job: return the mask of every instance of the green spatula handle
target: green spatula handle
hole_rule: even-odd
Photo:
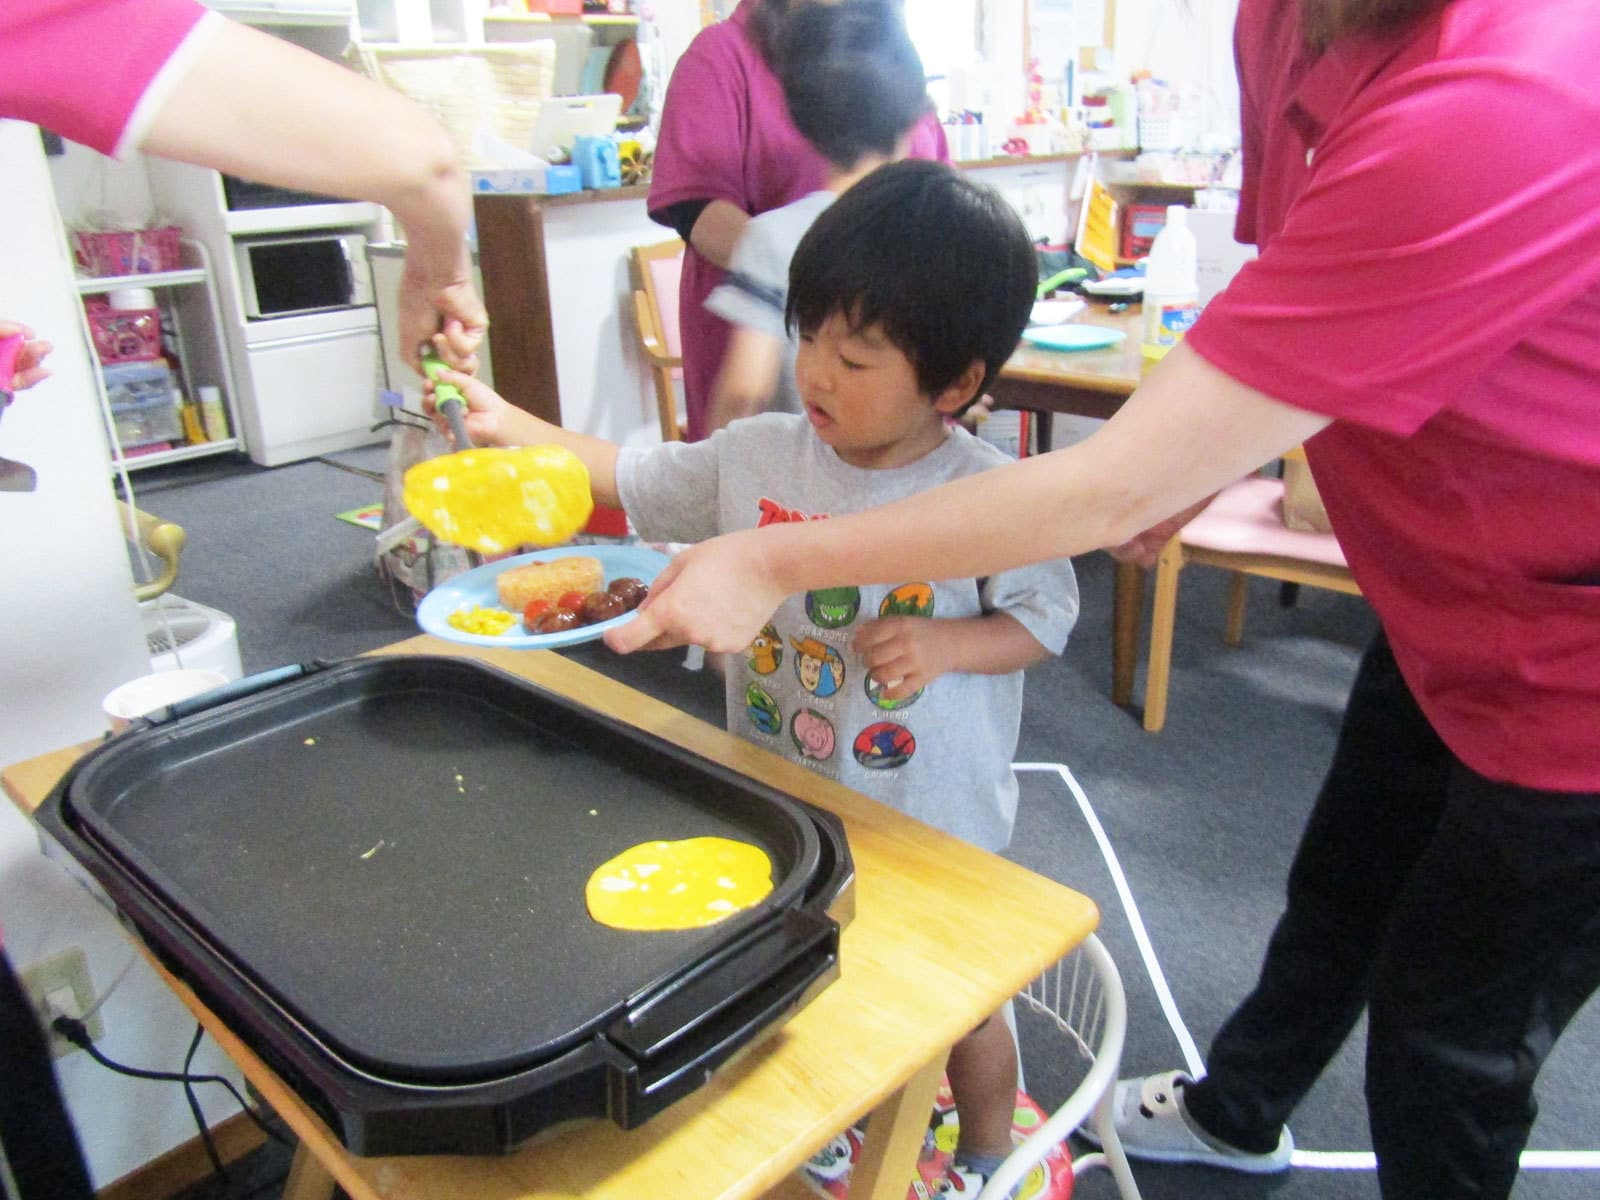
[[[449,382],[440,382],[439,375],[450,367],[439,357],[435,348],[430,345],[423,348],[420,354],[420,362],[424,373],[435,385],[434,392],[436,408],[446,417],[455,440],[457,450],[469,449],[473,444],[465,426],[466,401],[459,388]]]

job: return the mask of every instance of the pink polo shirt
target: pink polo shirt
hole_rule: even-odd
[[[793,125],[779,80],[761,55],[747,28],[757,0],[744,0],[728,19],[706,28],[695,37],[673,70],[662,112],[648,205],[652,214],[682,201],[722,199],[753,216],[777,208],[823,188],[828,170],[826,161]],[[730,325],[704,307],[704,301],[725,276],[724,271],[692,250],[686,253],[680,287],[679,321],[690,441],[705,437],[704,414],[731,335]],[[948,147],[939,122],[930,115],[913,133],[911,156],[948,161]]]
[[[180,78],[189,56],[221,19],[194,0],[0,0],[0,116],[27,120],[107,154],[125,155],[137,149],[172,84]]]
[[[1600,73],[1600,28],[1590,0],[1456,0],[1397,42],[1348,40],[1311,62],[1300,47],[1295,0],[1242,0],[1236,30],[1247,165],[1237,235],[1263,248],[1191,330],[1189,345],[1229,375],[1285,402],[1337,418],[1307,449],[1335,529],[1357,579],[1381,618],[1405,676],[1434,727],[1462,761],[1488,777],[1551,790],[1600,790]]]

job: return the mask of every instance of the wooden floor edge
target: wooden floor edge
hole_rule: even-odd
[[[97,1191],[97,1200],[166,1200],[212,1175],[212,1167],[201,1140],[197,1135]],[[225,1165],[236,1162],[260,1147],[267,1138],[253,1121],[243,1113],[238,1113],[214,1126],[210,1131],[218,1156]]]

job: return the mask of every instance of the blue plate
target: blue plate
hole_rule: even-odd
[[[462,574],[431,590],[417,608],[417,621],[425,632],[447,640],[473,645],[499,648],[554,649],[590,641],[634,618],[631,611],[613,619],[553,634],[538,635],[525,632],[520,616],[505,634],[491,636],[464,632],[449,625],[448,616],[465,606],[500,608],[496,580],[501,571],[530,563],[575,556],[589,556],[601,561],[607,585],[618,578],[634,577],[649,585],[670,560],[659,552],[640,545],[574,545],[519,555],[489,563]]]
[[[1094,325],[1082,324],[1068,324],[1055,326],[1024,329],[1022,340],[1045,349],[1068,351],[1103,349],[1114,346],[1125,340],[1126,335],[1123,331]]]

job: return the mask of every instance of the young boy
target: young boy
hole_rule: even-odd
[[[943,419],[963,412],[1011,354],[1030,312],[1036,276],[1032,247],[1021,222],[998,194],[938,163],[908,160],[880,167],[821,214],[796,251],[789,280],[787,319],[801,334],[795,374],[805,414],[767,413],[734,423],[703,442],[628,449],[543,423],[466,376],[446,375],[468,398],[467,430],[478,444],[560,443],[584,459],[596,500],[625,508],[646,540],[687,542],[768,523],[820,519],[873,507],[1000,464],[1005,456]],[[725,679],[730,730],[985,849],[1001,851],[1010,839],[1018,791],[1010,766],[1019,730],[1024,668],[1062,650],[1078,611],[1077,589],[1070,561],[1056,561],[979,580],[908,580],[895,587],[835,587],[790,597]],[[973,1190],[1008,1151],[1016,1085],[1015,1046],[998,1013],[954,1047],[947,1068],[960,1119],[956,1190]]]
[[[884,0],[854,0],[846,4],[805,4],[794,10],[786,25],[780,80],[794,125],[829,163],[824,189],[751,219],[734,248],[728,277],[707,297],[706,306],[734,328],[714,389],[706,421],[711,432],[738,418],[767,410],[801,413],[793,372],[797,345],[785,327],[784,312],[790,261],[799,242],[818,215],[851,186],[881,164],[904,157],[914,128],[929,108],[923,65],[896,6]]]

